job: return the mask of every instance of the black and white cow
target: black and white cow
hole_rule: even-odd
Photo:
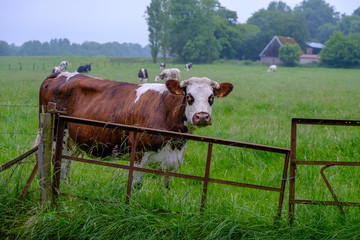
[[[166,63],[165,62],[161,62],[160,65],[160,69],[161,71],[165,69],[166,67]]]
[[[63,69],[67,69],[68,65],[68,61],[62,61],[59,66]]]
[[[87,72],[91,71],[91,65],[89,64],[81,66],[79,66],[78,70],[76,71],[80,73],[83,72]]]
[[[147,69],[141,68],[143,69],[140,69],[138,73],[139,81],[144,82],[148,82],[148,73]]]
[[[58,74],[62,72],[63,71],[62,67],[58,66],[55,66],[52,71],[52,74]]]
[[[192,62],[187,63],[185,65],[185,69],[186,71],[190,71],[190,70],[192,66]]]

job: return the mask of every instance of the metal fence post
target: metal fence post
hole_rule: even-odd
[[[291,149],[290,166],[290,170],[289,191],[289,222],[291,226],[293,223],[294,216],[294,212],[295,188],[295,184],[296,164],[296,141],[297,129],[297,125],[296,121],[292,118],[291,131]]]
[[[54,197],[57,197],[59,193],[60,180],[61,162],[62,151],[63,145],[63,141],[65,126],[65,120],[63,120],[59,118],[58,123],[56,137],[56,144],[54,156],[54,162],[53,181],[53,189],[52,187]]]
[[[209,143],[208,147],[208,151],[206,165],[205,173],[204,177],[203,190],[203,195],[202,195],[200,211],[201,213],[204,211],[206,199],[207,193],[207,189],[209,178],[210,173],[210,169],[211,159],[213,143]]]
[[[128,181],[127,188],[126,203],[129,204],[130,202],[131,191],[133,178],[134,165],[136,158],[136,138],[137,132],[136,130],[132,132],[133,137],[131,143],[131,155],[129,169]],[[131,140],[131,135],[130,138]]]

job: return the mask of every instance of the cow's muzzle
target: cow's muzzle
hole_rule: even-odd
[[[193,124],[197,126],[205,126],[210,125],[212,124],[211,119],[211,117],[209,113],[204,112],[201,112],[194,114],[193,119]]]

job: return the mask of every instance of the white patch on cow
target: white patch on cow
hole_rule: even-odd
[[[186,147],[186,144],[180,149],[175,148],[174,150],[171,148],[170,143],[167,143],[162,149],[157,152],[145,152],[143,157],[141,161],[141,165],[144,166],[150,166],[156,169],[167,171],[177,171],[183,163],[184,156]]]
[[[140,87],[136,90],[136,98],[134,102],[135,104],[140,98],[140,97],[148,91],[151,90],[159,92],[159,96],[160,95],[164,92],[167,91],[167,88],[165,84],[151,83],[146,83],[144,84],[139,84]]]
[[[80,73],[76,72],[62,72],[57,76],[59,77],[63,76],[67,77],[66,81],[67,83],[70,79]]]
[[[181,150],[176,148],[173,150],[169,142],[163,147],[163,148],[156,152],[145,152],[139,164],[135,164],[135,166],[145,168],[148,166],[150,166],[155,169],[166,171],[176,172],[180,168],[183,163],[186,147],[186,143],[182,146]],[[144,173],[135,171],[134,176],[133,183],[140,184]],[[165,187],[168,187],[171,180],[169,177],[165,177],[164,182]]]

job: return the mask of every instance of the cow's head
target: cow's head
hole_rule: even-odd
[[[176,80],[169,80],[165,83],[170,92],[177,95],[182,95],[186,98],[186,102],[185,115],[187,120],[186,124],[188,128],[195,127],[203,127],[212,124],[211,118],[212,106],[214,102],[214,97],[224,97],[228,95],[233,89],[233,85],[230,83],[222,83],[220,84],[205,77],[201,78],[194,77],[180,82]]]

